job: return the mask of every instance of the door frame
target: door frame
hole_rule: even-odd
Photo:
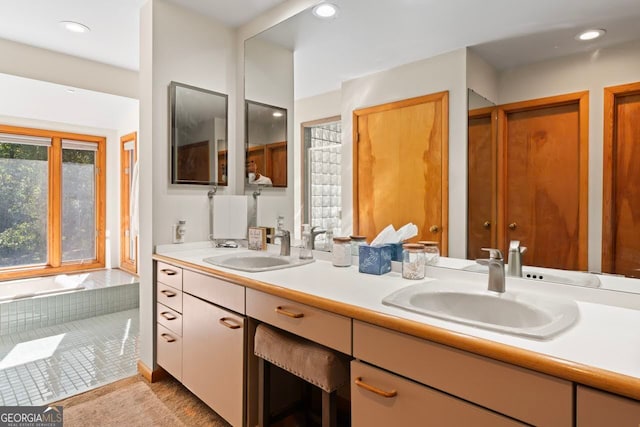
[[[353,156],[353,232],[358,234],[359,226],[358,173],[358,149],[359,137],[358,120],[360,116],[412,106],[430,102],[435,102],[440,101],[442,105],[441,123],[442,135],[442,139],[441,156],[442,160],[441,171],[441,243],[440,251],[442,256],[447,256],[448,252],[448,201],[449,197],[448,190],[448,178],[449,174],[448,161],[449,157],[448,153],[449,137],[449,112],[448,91],[443,91],[435,93],[406,99],[354,110],[352,116],[352,122],[353,134],[352,138]]]
[[[133,155],[133,163],[135,164],[138,159],[138,149],[137,132],[132,132],[125,135],[120,138],[120,233],[120,268],[133,274],[137,274],[138,244],[138,236],[135,237],[134,248],[130,248],[130,241],[127,233],[130,229],[131,220],[130,215],[130,205],[132,196],[128,178],[133,172],[133,170],[128,170],[128,174],[124,172],[129,168],[129,156]],[[128,153],[124,146],[129,142],[133,142],[134,148],[132,153]],[[128,256],[130,249],[136,254],[136,258],[132,259]]]
[[[578,103],[579,114],[579,191],[578,222],[578,268],[585,271],[588,269],[588,202],[589,174],[588,165],[589,141],[589,91],[583,91],[571,93],[506,104],[498,106],[498,151],[497,190],[498,194],[497,223],[497,238],[498,248],[505,252],[508,247],[506,228],[506,212],[507,150],[506,138],[508,126],[507,114]]]
[[[491,227],[490,231],[491,247],[495,248],[498,242],[497,237],[498,224],[497,220],[498,212],[497,178],[498,162],[498,143],[497,139],[498,129],[498,106],[489,106],[468,111],[468,121],[472,119],[491,118],[491,133],[490,137],[491,145],[491,186],[490,190],[491,198]],[[468,207],[469,201],[469,197],[467,194],[467,244],[466,248],[467,254],[467,258],[469,258],[469,240],[470,236],[469,223],[469,211]],[[469,163],[470,155],[469,136],[467,132],[467,192],[469,188]],[[467,129],[469,129],[469,122],[467,122]]]
[[[614,172],[617,151],[616,142],[617,135],[615,131],[616,119],[616,102],[618,97],[640,94],[640,82],[607,87],[604,88],[604,108],[603,115],[604,119],[603,138],[603,185],[602,238],[602,272],[613,273],[615,261],[615,228],[614,224],[615,212],[615,205],[614,194],[616,185]]]

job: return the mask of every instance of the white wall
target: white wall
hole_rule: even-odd
[[[636,41],[613,47],[601,49],[593,53],[579,54],[503,71],[499,73],[498,90],[500,104],[587,90],[589,91],[589,176],[588,267],[592,272],[601,270],[603,149],[603,91],[605,87],[640,81],[640,42]]]
[[[343,141],[342,164],[342,214],[343,234],[351,233],[353,222],[353,193],[352,116],[353,110],[442,91],[449,91],[449,257],[464,258],[466,253],[466,216],[467,126],[466,48],[454,51],[342,83],[342,121]]]
[[[341,115],[341,103],[342,97],[341,90],[336,90],[331,92],[311,97],[296,100],[294,110],[294,128],[293,151],[295,152],[293,173],[294,199],[293,209],[295,238],[300,238],[302,222],[306,220],[303,217],[303,199],[303,183],[301,179],[303,171],[302,158],[302,152],[304,148],[304,142],[302,138],[302,123],[333,117]]]
[[[133,71],[77,57],[3,39],[0,39],[0,52],[2,52],[2,59],[0,63],[0,72],[44,81],[133,98],[138,98],[138,73]]]
[[[229,95],[229,158],[232,165],[238,155],[235,131],[236,87],[235,37],[233,31],[214,20],[162,0],[151,0],[141,8],[140,89],[140,340],[140,359],[149,368],[155,367],[153,344],[154,340],[153,274],[151,258],[155,244],[171,243],[171,225],[184,218],[187,222],[186,242],[207,240],[209,232],[207,186],[171,185],[169,173],[168,106],[168,85],[173,81],[204,88]],[[232,180],[228,188],[219,188],[219,193],[233,194],[237,184]]]
[[[498,97],[498,73],[494,68],[481,57],[471,50],[467,48],[467,87],[473,90],[478,94],[495,104],[497,103]]]
[[[252,38],[245,43],[245,59],[244,63],[245,81],[245,99],[287,109],[287,137],[288,145],[287,156],[288,184],[286,188],[264,188],[258,199],[257,226],[275,226],[277,216],[283,214],[285,218],[285,229],[293,230],[293,219],[294,181],[297,177],[292,174],[294,158],[296,154],[292,143],[294,139],[294,122],[293,118],[294,104],[294,85],[293,52],[289,50],[260,39]],[[263,140],[267,143],[273,142],[271,133],[265,130],[263,135],[249,135],[259,141]],[[253,189],[248,189],[247,193],[252,193]]]

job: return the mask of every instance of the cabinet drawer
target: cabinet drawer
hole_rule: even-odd
[[[351,319],[346,317],[315,308],[251,289],[247,289],[247,315],[264,322],[344,353],[351,354]]]
[[[157,362],[159,365],[173,376],[180,381],[182,380],[182,338],[178,335],[161,325],[157,323],[157,338],[156,336]]]
[[[182,314],[182,292],[172,287],[159,282],[157,284],[157,302],[162,304]]]
[[[182,315],[178,312],[162,304],[158,303],[157,306],[157,312],[156,318],[158,323],[169,329],[173,332],[181,336],[182,336]]]
[[[640,426],[640,401],[633,400],[582,386],[577,386],[577,427],[596,427],[605,426],[628,427],[636,427]]]
[[[187,293],[242,314],[245,314],[245,287],[237,285],[212,277],[186,270],[183,272],[183,290]]]
[[[550,426],[571,426],[573,422],[573,386],[570,382],[484,357],[358,321],[354,321],[353,330],[353,353],[354,357],[469,401],[530,424]]]
[[[157,262],[156,267],[156,280],[165,284],[173,287],[177,289],[182,290],[183,272],[181,268],[177,267],[161,262]]]
[[[351,361],[351,385],[352,427],[391,426],[432,426],[447,427],[470,426],[479,427],[522,426],[526,425],[475,405],[357,361]]]

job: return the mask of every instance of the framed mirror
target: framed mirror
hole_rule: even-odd
[[[276,187],[287,187],[287,109],[248,100],[245,103],[245,118],[246,158],[246,179],[248,184],[257,184]]]
[[[194,184],[227,186],[228,182],[228,148],[227,133],[228,95],[176,82],[171,82],[169,86],[170,124],[171,168],[171,184]]]

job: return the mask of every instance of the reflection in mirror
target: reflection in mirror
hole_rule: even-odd
[[[277,187],[287,187],[287,113],[286,109],[252,101],[246,101],[245,105],[246,137],[247,184],[258,184]]]
[[[223,94],[171,81],[169,88],[170,112],[171,174],[173,184],[190,184],[217,185],[226,186],[228,181],[227,158],[227,114],[228,96]]]
[[[603,166],[603,88],[639,81],[640,49],[636,24],[638,12],[620,11],[620,4],[613,10],[611,2],[595,2],[591,16],[570,14],[564,17],[561,25],[532,25],[525,30],[527,34],[516,39],[508,38],[509,34],[522,33],[522,22],[517,23],[518,31],[510,31],[498,21],[494,26],[501,29],[503,39],[467,48],[460,62],[448,61],[457,58],[456,46],[441,47],[437,52],[428,52],[433,38],[425,34],[406,34],[405,29],[429,28],[424,25],[409,26],[405,23],[413,16],[428,16],[415,11],[422,6],[410,2],[392,6],[384,14],[379,11],[386,2],[369,2],[354,0],[340,4],[341,15],[329,23],[317,21],[308,10],[269,29],[250,41],[260,38],[293,51],[295,60],[295,109],[289,109],[295,125],[341,114],[343,151],[341,217],[345,234],[352,230],[353,110],[416,95],[408,90],[429,80],[446,86],[435,90],[450,90],[452,101],[449,110],[450,124],[450,177],[462,178],[463,183],[455,181],[451,186],[450,203],[450,231],[468,228],[467,198],[476,195],[487,203],[481,224],[496,232],[493,218],[497,217],[496,177],[479,166],[477,171],[485,171],[482,180],[470,176],[462,154],[467,152],[469,163],[478,160],[493,164],[498,153],[495,145],[481,156],[472,154],[464,131],[468,130],[468,111],[489,108],[480,97],[459,103],[458,95],[470,88],[496,105],[589,91],[588,122],[582,123],[588,131],[588,198],[588,234],[588,265],[580,270],[609,272],[601,262],[606,234],[603,193],[606,188]],[[528,268],[532,252],[522,255],[523,271],[534,271],[536,280],[573,282],[575,272],[558,270],[546,271],[541,267]],[[603,39],[581,44],[574,38],[578,28],[596,22],[611,29]],[[449,238],[450,251],[460,258],[484,256],[468,248],[468,236],[457,232]],[[300,166],[301,173],[290,182],[301,199],[295,201],[287,216],[293,216],[306,209],[304,165]],[[602,278],[602,287],[620,289],[619,282],[632,283],[638,282],[607,276],[596,276]],[[497,127],[489,118],[482,137],[494,144]],[[290,137],[293,152],[304,151],[304,134],[300,138],[297,133]],[[453,268],[463,268],[476,262],[463,259],[447,259]],[[504,23],[508,10],[498,13],[486,13],[487,19],[496,19]],[[489,234],[488,243],[477,244],[498,247],[497,236]],[[626,247],[619,250],[634,259],[640,260],[638,253],[627,251]],[[289,73],[289,64],[280,61],[281,74]],[[246,79],[247,94],[258,79]],[[466,79],[447,80],[458,73],[466,73]],[[429,64],[429,70],[414,68],[416,63]],[[399,68],[404,72],[399,76],[391,73]],[[393,27],[392,22],[402,23],[402,28]],[[470,38],[467,45],[481,40]],[[402,19],[393,20],[389,17],[399,15]],[[491,4],[483,3],[483,8],[492,8]],[[385,23],[377,25],[377,19],[384,19]],[[434,89],[425,89],[422,93],[432,93]],[[378,37],[385,37],[385,41],[377,43]],[[356,30],[359,37],[349,37]],[[473,190],[472,183],[483,190]],[[300,222],[308,221],[303,213]],[[444,55],[435,56],[439,52],[451,52]],[[246,55],[247,65],[253,57]],[[470,193],[463,194],[465,185]],[[249,98],[265,100],[254,95]]]

